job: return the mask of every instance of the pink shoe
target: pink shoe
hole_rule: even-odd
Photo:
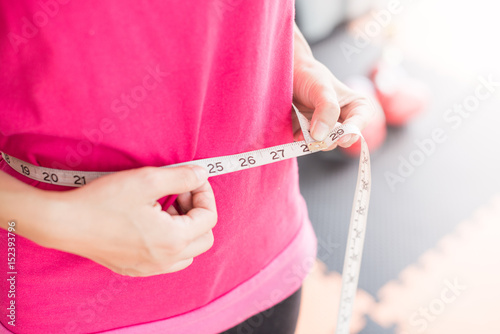
[[[426,109],[430,99],[430,93],[429,89],[424,83],[409,76],[403,68],[399,65],[392,65],[383,62],[376,66],[372,73],[372,80],[375,86],[376,94],[385,114],[387,124],[391,126],[402,126],[408,123],[411,119],[420,114]]]

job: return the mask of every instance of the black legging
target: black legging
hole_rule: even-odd
[[[295,333],[296,326],[298,318],[301,299],[301,288],[286,299],[272,307],[262,312],[251,317],[234,327],[220,334],[291,334]]]

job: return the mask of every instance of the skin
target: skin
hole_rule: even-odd
[[[0,173],[0,220],[4,229],[8,220],[16,220],[16,233],[48,248],[52,248],[86,257],[120,274],[130,276],[147,276],[178,271],[190,265],[194,257],[208,250],[214,242],[212,230],[217,220],[217,215],[213,191],[208,182],[208,175],[202,167],[188,167],[165,169],[153,167],[144,167],[116,173],[98,179],[80,188],[62,192],[41,190],[25,184],[5,173]],[[168,194],[180,194],[178,202],[185,215],[178,215],[173,207],[164,212],[156,200]]]
[[[311,136],[316,140],[320,141],[326,138],[327,134],[333,129],[337,121],[346,124],[352,124],[363,130],[374,115],[374,107],[368,98],[352,90],[338,80],[327,67],[315,59],[307,42],[295,24],[294,29],[294,44],[293,97],[295,106],[311,121]],[[356,135],[347,135],[338,142],[339,146],[346,148],[352,145],[360,138]],[[304,140],[298,122],[294,126],[294,140]],[[335,148],[335,144],[325,150],[331,150]]]
[[[123,171],[102,177],[82,187],[62,192],[42,190],[29,186],[0,170],[0,227],[8,229],[7,221],[16,220],[15,233],[43,246],[82,256],[102,265],[119,274],[130,276],[150,276],[178,271],[190,265],[195,257],[210,249],[214,241],[212,230],[217,220],[216,204],[206,171],[202,167],[189,166],[170,169],[146,167]],[[338,121],[352,123],[362,130],[371,118],[373,108],[367,99],[354,92],[338,81],[328,69],[316,60],[303,36],[295,25],[294,54],[294,80],[293,84],[294,102],[299,109],[312,120],[312,137],[322,141]],[[173,207],[164,212],[156,201],[161,197],[179,193],[178,202],[185,215],[179,215]],[[358,139],[356,135],[338,144],[346,148]],[[302,140],[298,123],[295,130],[295,139]]]

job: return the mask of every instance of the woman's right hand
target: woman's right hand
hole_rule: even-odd
[[[100,178],[80,188],[63,192],[48,192],[55,210],[51,210],[51,229],[45,232],[51,235],[40,239],[39,244],[85,257],[102,265],[119,274],[130,276],[149,276],[182,270],[193,262],[193,258],[207,251],[212,246],[214,241],[212,230],[218,219],[213,191],[207,180],[208,174],[202,167],[191,166],[189,167],[166,168],[146,167],[114,173]],[[172,206],[165,213],[157,202],[158,198],[179,193],[177,202],[186,215],[179,215]]]

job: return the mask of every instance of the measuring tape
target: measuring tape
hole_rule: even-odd
[[[343,269],[341,294],[336,333],[341,334],[348,334],[350,322],[358,281],[365,234],[367,214],[369,203],[371,182],[370,159],[367,145],[358,128],[350,124],[343,125],[338,123],[324,141],[315,141],[309,133],[310,124],[307,118],[292,105],[298,119],[305,140],[244,153],[191,161],[162,167],[167,168],[189,165],[196,165],[205,168],[210,176],[216,176],[246,169],[265,165],[283,160],[306,155],[325,149],[335,143],[341,138],[350,134],[359,135],[361,142],[361,152],[356,187],[352,209]],[[2,152],[3,159],[16,171],[32,179],[42,182],[65,186],[80,187],[102,176],[113,173],[114,172],[98,172],[62,170],[32,165]]]

